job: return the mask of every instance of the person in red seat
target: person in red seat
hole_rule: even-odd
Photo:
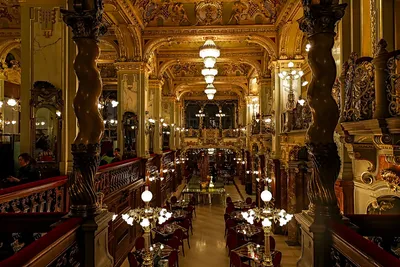
[[[18,176],[16,177],[11,176],[7,178],[7,182],[14,183],[18,184],[32,182],[36,181],[40,179],[40,173],[36,168],[35,166],[36,162],[28,153],[23,153],[19,155],[18,160],[20,167],[18,172]]]

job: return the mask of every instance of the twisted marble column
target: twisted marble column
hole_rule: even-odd
[[[340,159],[338,155],[337,148],[333,138],[334,131],[339,118],[339,111],[336,103],[332,96],[332,90],[336,75],[336,67],[332,52],[335,34],[334,30],[337,22],[344,16],[344,12],[347,4],[338,4],[338,0],[303,0],[304,13],[304,17],[299,20],[300,29],[308,35],[308,39],[311,46],[308,56],[308,61],[312,71],[312,79],[307,94],[308,102],[310,106],[313,120],[311,125],[307,132],[306,139],[307,144],[313,165],[314,171],[308,186],[308,193],[310,201],[309,214],[316,218],[339,217],[340,215],[334,188],[340,169]]]
[[[62,10],[64,22],[72,29],[73,35],[73,39],[77,46],[78,52],[74,64],[74,68],[79,82],[79,86],[74,101],[74,110],[77,117],[78,125],[78,133],[72,146],[73,161],[73,171],[69,178],[68,185],[68,189],[70,196],[71,205],[70,209],[73,216],[92,216],[97,213],[99,208],[96,193],[94,187],[94,180],[100,160],[100,141],[104,131],[104,124],[98,109],[98,103],[102,88],[102,83],[96,61],[99,57],[98,36],[106,31],[101,23],[103,8],[101,0],[94,1],[74,1],[74,11]]]

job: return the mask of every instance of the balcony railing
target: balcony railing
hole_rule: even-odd
[[[348,122],[349,121],[355,121],[371,119],[373,115],[375,104],[375,93],[374,74],[375,68],[372,62],[372,58],[368,57],[358,58],[357,54],[353,52],[348,61],[344,63],[343,67],[342,78],[343,88],[345,92],[345,101],[342,116],[342,121]]]

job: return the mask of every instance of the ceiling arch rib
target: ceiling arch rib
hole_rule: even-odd
[[[265,49],[270,55],[273,58],[277,58],[278,53],[277,50],[276,44],[268,37],[267,37],[260,35],[248,35],[246,41],[249,43],[254,43],[259,45]]]
[[[7,40],[0,44],[0,62],[4,62],[8,54],[14,49],[20,49],[21,47],[21,40],[19,39],[14,39],[12,40]]]
[[[218,62],[225,63],[241,63],[246,64],[254,68],[257,73],[258,77],[259,75],[260,77],[262,72],[260,63],[257,60],[244,58],[238,59],[240,60],[229,58],[220,58],[219,57]],[[175,65],[188,62],[202,62],[202,58],[187,58],[185,59],[175,59],[164,62],[160,67],[159,71],[157,76],[160,78],[163,76],[166,71]]]

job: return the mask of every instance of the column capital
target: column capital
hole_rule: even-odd
[[[150,79],[148,80],[149,82],[149,88],[160,89],[162,89],[163,83],[164,85],[164,80],[154,79]]]
[[[150,72],[151,70],[149,64],[142,62],[115,62],[114,64],[117,71],[123,71],[138,72],[136,73],[143,72]]]

